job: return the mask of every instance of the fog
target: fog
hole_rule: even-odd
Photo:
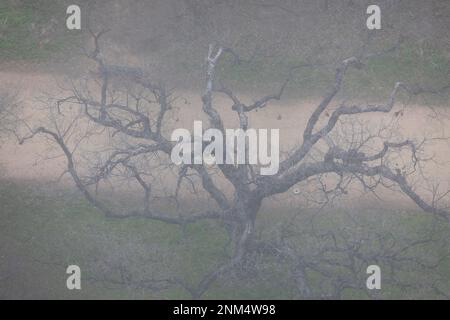
[[[446,1],[380,0],[381,30],[368,30],[366,9],[372,1],[228,1],[216,0],[150,1],[79,1],[81,30],[68,30],[66,9],[70,1],[7,1],[0,6],[0,191],[1,244],[0,295],[2,299],[426,299],[447,299],[450,294],[449,254],[450,108],[450,4]],[[172,133],[179,128],[193,132],[194,121],[201,121],[204,129],[225,130],[279,129],[279,159],[275,173],[261,174],[262,163],[174,163]],[[381,270],[381,278],[368,285],[374,264]]]

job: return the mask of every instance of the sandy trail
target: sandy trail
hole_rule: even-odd
[[[450,137],[450,108],[438,107],[432,109],[428,107],[411,105],[405,106],[398,104],[390,114],[370,114],[358,118],[359,123],[367,124],[375,130],[384,123],[395,122],[399,134],[405,138],[413,139],[419,141],[425,138],[437,138],[426,144],[426,154],[433,157],[433,161],[429,161],[424,164],[423,171],[430,179],[431,183],[439,183],[448,189],[450,178],[450,143],[448,139],[440,139],[444,137]],[[20,145],[12,140],[7,141],[0,147],[0,157],[1,175],[9,179],[48,181],[56,179],[63,171],[66,165],[64,157],[58,156],[60,153],[51,150],[51,144],[43,138]],[[313,109],[317,105],[317,101],[284,100],[273,103],[264,109],[252,114],[250,120],[251,128],[280,128],[280,146],[282,151],[287,151],[301,142],[301,134],[308,118]],[[0,83],[20,87],[21,100],[24,106],[24,114],[31,122],[35,123],[45,118],[46,113],[40,100],[44,93],[56,94],[56,83],[62,84],[63,77],[42,73],[30,73],[0,72]],[[206,120],[201,111],[201,105],[200,94],[186,92],[177,95],[185,97],[177,102],[179,113],[177,117],[176,126],[192,130],[194,120]],[[230,103],[223,97],[217,97],[214,105],[224,114],[225,127],[236,128],[237,118],[230,110]],[[398,198],[387,191],[386,195],[398,202]],[[395,116],[396,111],[402,111],[401,115]],[[323,121],[328,120],[325,116]]]

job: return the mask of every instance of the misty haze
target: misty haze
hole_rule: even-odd
[[[445,0],[316,0],[151,0],[109,1],[0,0],[0,299],[449,299],[450,289],[450,2]],[[369,5],[376,5],[380,13],[368,10]]]

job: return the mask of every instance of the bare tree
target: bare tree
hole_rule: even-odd
[[[176,122],[177,111],[174,102],[178,98],[161,84],[151,81],[143,70],[108,65],[101,54],[99,42],[102,33],[93,34],[95,46],[89,57],[97,64],[97,71],[73,86],[67,96],[55,99],[49,107],[52,112],[51,125],[39,126],[21,140],[21,144],[37,135],[43,135],[55,142],[67,160],[67,172],[79,190],[90,203],[109,217],[120,219],[140,217],[183,226],[203,220],[212,220],[225,228],[230,236],[231,255],[227,261],[214,267],[195,286],[175,277],[158,281],[183,287],[195,298],[200,298],[217,279],[234,271],[256,252],[267,252],[295,262],[293,272],[303,297],[312,295],[304,274],[307,267],[328,276],[329,272],[325,264],[317,262],[316,257],[326,251],[335,251],[351,257],[358,257],[358,245],[333,241],[334,236],[327,235],[329,245],[319,249],[316,255],[306,255],[293,248],[285,233],[274,243],[257,242],[255,223],[263,201],[314,179],[319,187],[322,204],[328,203],[335,197],[347,193],[350,183],[360,183],[367,192],[374,192],[378,186],[401,191],[423,210],[447,220],[450,213],[439,205],[445,194],[435,192],[431,200],[426,199],[418,193],[409,179],[419,168],[422,161],[427,159],[423,152],[424,141],[405,140],[396,135],[391,123],[372,133],[358,117],[365,114],[391,113],[401,91],[411,95],[411,90],[403,83],[397,81],[384,104],[343,104],[331,109],[331,104],[343,87],[344,78],[351,68],[363,68],[362,58],[351,57],[341,62],[336,71],[335,79],[320,102],[309,117],[297,146],[283,157],[277,174],[270,176],[259,175],[255,165],[189,165],[175,166],[169,159],[175,143],[168,137],[171,128]],[[244,104],[237,95],[217,80],[217,65],[224,56],[233,51],[219,46],[211,45],[208,52],[205,91],[202,96],[202,110],[209,120],[210,127],[225,133],[224,121],[214,102],[215,95],[225,96],[230,102],[230,108],[238,118],[240,128],[246,130],[252,113],[270,106],[270,102],[281,98],[290,77],[275,94],[265,96],[250,104]],[[119,207],[112,205],[100,191],[109,186],[128,189],[131,184],[140,188],[142,201],[139,205]],[[183,195],[188,189],[207,202],[203,210],[192,210],[181,204]],[[335,296],[339,296],[344,288],[356,285],[346,277],[335,282]],[[84,143],[100,140],[99,136],[108,142],[94,149],[83,149]],[[401,153],[408,159],[401,168],[394,166],[391,158]],[[394,260],[400,256],[387,249],[377,257]],[[342,265],[354,274],[361,265],[346,264]],[[170,183],[169,174],[174,174],[173,187],[164,189]],[[313,234],[320,238],[326,235]]]

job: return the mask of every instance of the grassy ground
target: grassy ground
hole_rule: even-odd
[[[191,224],[185,229],[137,218],[120,220],[106,218],[69,190],[44,192],[45,188],[2,181],[0,185],[0,258],[0,298],[65,298],[69,299],[86,298],[191,298],[187,292],[179,288],[162,288],[151,290],[142,286],[142,279],[162,279],[174,275],[193,285],[216,264],[225,261],[230,252],[226,245],[227,237],[222,228],[208,223]],[[361,272],[355,276],[365,283],[365,263],[377,263],[385,270],[396,268],[396,279],[421,285],[420,289],[399,286],[395,283],[389,271],[383,274],[383,288],[375,296],[381,298],[441,298],[430,285],[436,282],[440,291],[450,293],[449,254],[447,246],[449,231],[447,226],[421,212],[405,212],[393,209],[385,210],[365,208],[352,215],[341,209],[333,209],[315,219],[317,231],[324,233],[335,233],[335,240],[343,245],[354,239],[370,239],[357,251],[366,258],[359,261]],[[258,261],[257,272],[248,273],[244,270],[218,282],[207,293],[204,298],[290,299],[299,297],[289,275],[289,264],[267,257],[252,256],[247,263]],[[290,243],[306,260],[313,261],[318,250],[329,243],[327,239],[318,240],[311,237],[307,222],[313,213],[305,211],[291,231],[298,234]],[[261,239],[269,239],[272,235],[272,227],[279,224],[292,215],[292,210],[275,207],[264,209],[258,221]],[[65,269],[69,264],[78,264],[82,270],[82,291],[68,291],[65,285],[66,278]],[[405,250],[399,264],[373,258],[386,246],[393,246],[401,249],[404,244],[417,242],[415,246]],[[334,275],[327,283],[345,276],[347,270],[324,261],[323,265]],[[367,290],[348,290],[343,291],[343,298],[368,298]],[[323,277],[312,271],[308,271],[308,277],[313,289],[323,285]],[[410,258],[418,258],[430,264],[437,263],[437,267],[430,269],[418,267]],[[328,261],[345,261],[346,256],[327,256]],[[426,235],[431,232],[433,241],[421,243]]]
[[[65,26],[65,17],[66,1],[43,0],[36,1],[26,0],[7,0],[0,3],[0,61],[55,62],[62,57],[70,57],[81,53],[80,46],[89,47],[86,25],[81,31],[68,31]],[[449,84],[450,60],[448,54],[448,44],[444,38],[436,33],[436,38],[421,39],[412,37],[406,38],[398,48],[392,52],[371,58],[361,71],[352,70],[348,75],[346,88],[342,94],[345,98],[361,99],[387,97],[396,81],[402,81],[410,85],[428,88],[439,88]],[[335,70],[342,52],[336,51],[334,60],[316,61],[316,57],[323,56],[332,57],[335,48],[324,44],[316,47],[315,40],[322,40],[323,34],[318,34],[316,38],[312,35],[310,43],[300,49],[287,48],[278,48],[279,55],[257,55],[251,61],[238,64],[231,63],[231,57],[221,65],[219,76],[223,83],[239,92],[275,92],[288,75],[290,68],[308,63],[326,63],[320,67],[306,67],[296,70],[293,80],[288,87],[287,94],[302,98],[322,96],[325,89],[333,82]],[[184,86],[186,90],[193,86],[196,90],[204,84],[204,58],[206,47],[198,42],[184,41],[174,45],[173,51],[161,46],[160,51],[139,52],[144,58],[143,65],[149,60],[157,61],[162,74],[154,73],[153,78],[166,80],[169,85]],[[375,42],[377,46],[369,50],[382,50],[392,47],[398,38],[394,31],[386,30]],[[360,44],[346,42],[353,31],[342,28],[342,46],[350,46],[355,49],[347,48],[346,55],[359,50]],[[438,104],[448,104],[448,91],[441,96],[435,95],[426,97],[427,101],[417,101],[417,103],[431,102]],[[248,46],[258,45],[258,42],[249,44],[241,39],[233,49],[247,57]],[[113,24],[111,34],[118,33],[127,25],[115,28]],[[262,35],[263,41],[276,43],[276,39]],[[112,40],[111,46],[120,46],[120,37]],[[173,30],[168,29],[164,36],[171,38]],[[134,42],[140,43],[138,38],[126,34],[121,37],[135,38]],[[102,6],[94,10],[96,14],[101,16]],[[121,56],[126,56],[129,52],[122,52]],[[133,21],[129,21],[130,26],[135,26]],[[91,9],[83,7],[84,12]]]
[[[69,32],[65,27],[65,10],[64,1],[41,0],[35,1],[28,0],[22,1],[14,1],[6,0],[0,2],[0,61],[29,61],[36,62],[59,58],[63,55],[68,54],[73,47],[80,44],[79,37],[79,32],[75,31]]]
[[[358,99],[388,97],[395,83],[401,81],[413,86],[419,86],[425,88],[439,88],[449,83],[450,61],[442,49],[432,46],[425,46],[412,42],[405,42],[394,52],[370,58],[361,70],[350,70],[346,78],[346,87],[342,94],[346,98]],[[307,64],[307,61],[297,60],[292,58],[288,60],[278,60],[274,58],[264,58],[237,65],[228,62],[223,64],[220,75],[224,82],[235,88],[239,88],[250,92],[271,90],[274,92],[278,89],[277,85],[281,84],[289,74],[289,70],[296,66]],[[294,74],[293,80],[287,88],[290,94],[302,97],[321,96],[334,80],[336,64],[312,68],[308,67],[300,68]],[[427,97],[437,103],[448,104],[448,94],[440,97],[435,95]]]

